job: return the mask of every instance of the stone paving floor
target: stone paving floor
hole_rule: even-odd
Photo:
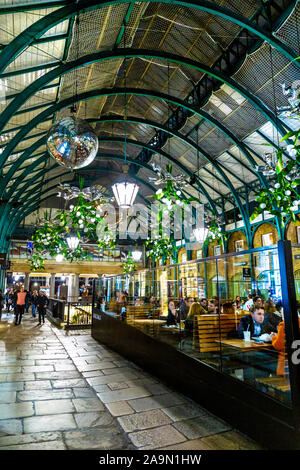
[[[134,449],[215,450],[234,449],[257,450],[260,446],[185,396],[168,387],[156,378],[93,339],[89,330],[64,331],[53,326],[47,321],[41,326],[27,314],[20,325],[15,326],[12,315],[7,317],[4,312],[0,324],[0,450],[92,450]]]

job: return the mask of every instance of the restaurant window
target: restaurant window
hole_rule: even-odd
[[[214,246],[214,256],[222,255],[221,254],[221,245],[216,245],[218,246]]]
[[[266,233],[268,234],[263,234],[262,237],[262,246],[265,247],[273,245],[273,234],[271,233]]]
[[[235,250],[236,252],[243,251],[244,249],[244,240],[238,240],[236,241],[235,242]]]

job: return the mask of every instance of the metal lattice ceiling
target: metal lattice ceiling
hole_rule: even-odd
[[[201,200],[211,207],[222,198],[226,208],[237,206],[242,214],[244,202],[242,192],[246,186],[250,192],[256,187],[269,182],[260,180],[252,167],[259,163],[265,151],[265,143],[274,142],[275,146],[285,130],[294,127],[297,123],[280,121],[277,116],[278,107],[286,104],[279,83],[291,83],[299,77],[298,64],[290,60],[299,54],[299,32],[300,6],[289,0],[239,0],[207,2],[196,1],[194,9],[183,2],[105,2],[93,0],[65,1],[0,1],[0,102],[0,125],[1,199],[12,205],[18,200],[24,205],[13,209],[18,221],[56,193],[56,186],[59,181],[71,181],[74,175],[56,164],[46,153],[45,135],[53,122],[70,113],[69,107],[60,107],[64,100],[82,94],[90,99],[78,102],[77,117],[89,119],[99,138],[100,144],[99,156],[92,166],[80,171],[90,182],[93,176],[108,189],[122,168],[122,160],[113,160],[113,166],[109,154],[122,158],[124,154],[124,95],[120,94],[124,88],[138,91],[126,95],[128,122],[127,126],[128,156],[140,166],[131,165],[131,175],[147,182],[151,173],[142,166],[156,159],[163,165],[171,157],[175,173],[185,170],[187,175],[195,173],[198,179],[197,184],[188,188],[191,195],[201,193]],[[97,59],[82,61],[79,67],[70,69],[71,62],[80,62],[82,57],[98,53]],[[152,192],[146,184],[141,183],[141,196],[147,196]],[[111,169],[115,172],[97,171],[97,167]],[[172,97],[172,103],[165,100],[166,95]]]

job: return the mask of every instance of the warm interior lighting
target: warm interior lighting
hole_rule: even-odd
[[[139,186],[134,183],[130,183],[125,181],[121,182],[119,182],[114,184],[112,187],[113,192],[119,206],[119,207],[124,208],[128,208],[132,206],[136,197],[139,187]]]
[[[142,252],[140,251],[133,251],[132,253],[132,257],[135,262],[141,261],[140,260],[142,255]]]
[[[78,246],[80,240],[79,240],[78,236],[74,233],[70,233],[66,239],[68,246],[71,250],[75,250]]]
[[[62,254],[58,254],[55,258],[56,262],[58,262],[58,263],[63,261],[64,257]]]
[[[198,228],[200,227],[193,229],[193,233],[195,237],[196,241],[202,244],[203,244],[207,237],[208,233],[208,229],[209,228],[205,227]]]

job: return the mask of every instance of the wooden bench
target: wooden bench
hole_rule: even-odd
[[[224,314],[218,315],[214,314],[198,315],[194,317],[193,340],[193,348],[202,352],[219,351],[220,346],[217,341],[228,338],[228,333],[236,334],[240,320],[244,316],[244,312],[242,313]]]
[[[146,319],[150,316],[149,315],[152,311],[152,307],[149,303],[149,305],[138,306],[128,305],[126,307],[126,323],[135,326],[135,320]]]
[[[274,377],[255,378],[255,381],[260,389],[265,393],[269,394],[276,398],[277,398],[291,392],[289,380],[287,376],[276,376]]]

